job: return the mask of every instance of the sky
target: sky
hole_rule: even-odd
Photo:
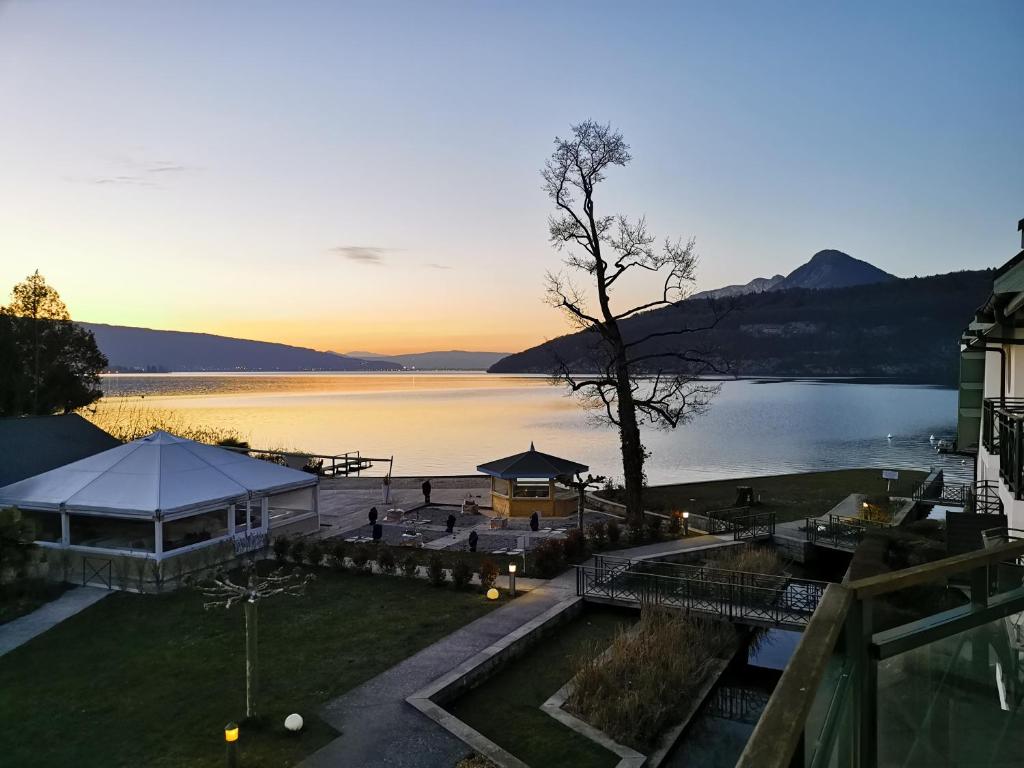
[[[695,238],[700,258],[696,290],[789,272],[822,248],[837,248],[902,277],[1000,265],[1017,252],[1024,197],[1024,2],[1009,2],[475,2],[344,2],[0,0],[0,293],[37,268],[58,289],[76,320],[222,334],[340,351],[411,352],[444,349],[516,351],[568,331],[561,315],[543,303],[544,274],[563,259],[547,242],[549,203],[538,176],[555,138],[586,118],[610,123],[624,134],[634,160],[610,172],[596,199],[599,211],[645,216],[658,238]],[[618,292],[621,305],[649,296],[651,282],[637,281]]]

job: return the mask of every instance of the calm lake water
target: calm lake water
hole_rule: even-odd
[[[444,373],[352,374],[227,374],[109,375],[102,384],[109,402],[172,411],[190,423],[235,429],[255,447],[296,449],[327,454],[356,450],[371,456],[395,456],[395,475],[473,473],[477,464],[527,449],[532,440],[540,450],[585,462],[595,474],[621,475],[615,430],[600,425],[561,389],[542,377]],[[909,468],[943,467],[950,477],[969,478],[969,469],[958,457],[935,454],[928,436],[952,438],[955,429],[956,391],[928,386],[797,381],[727,381],[709,413],[671,432],[647,430],[643,438],[652,455],[646,467],[651,484],[850,467]]]

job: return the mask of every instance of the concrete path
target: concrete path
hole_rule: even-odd
[[[349,766],[364,768],[451,768],[472,749],[407,703],[406,698],[558,603],[575,597],[576,571],[571,569],[451,634],[353,690],[327,703],[320,716],[340,732],[340,736],[304,761],[302,768],[343,768]],[[718,537],[698,536],[692,538],[615,551],[620,556],[651,556],[722,544]]]
[[[4,624],[0,625],[0,656],[4,655],[95,603],[110,594],[109,590],[90,587],[77,587],[62,594],[59,598],[42,606],[31,613]]]

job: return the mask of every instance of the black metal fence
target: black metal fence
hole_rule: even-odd
[[[737,511],[724,510],[690,514],[689,525],[712,535],[732,535],[735,540],[752,540],[771,537],[775,532],[776,521],[775,512],[750,512],[748,508],[741,508]]]
[[[828,519],[820,518],[805,518],[805,529],[806,541],[812,544],[830,546],[835,548],[853,550],[861,541],[867,530],[890,527],[888,523],[876,522],[860,518],[835,515],[830,515]]]
[[[577,566],[577,595],[620,603],[663,606],[698,612],[728,620],[765,626],[801,627],[808,623],[828,583],[766,574],[731,571],[704,566],[652,561],[633,561],[596,557],[594,566]]]

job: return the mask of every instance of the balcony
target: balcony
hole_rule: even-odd
[[[1024,398],[988,398],[983,402],[982,425],[982,444],[988,453],[999,456],[999,476],[1018,500],[1024,498]]]

